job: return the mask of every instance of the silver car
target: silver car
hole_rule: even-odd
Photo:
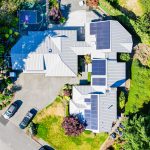
[[[18,107],[16,103],[12,103],[5,113],[3,115],[4,118],[7,119],[11,118],[16,112],[18,108]]]

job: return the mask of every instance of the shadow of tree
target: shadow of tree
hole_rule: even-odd
[[[122,5],[119,5],[117,1],[113,1],[113,2],[109,0],[110,3],[113,7],[118,9],[119,10],[131,19],[132,19],[136,20],[137,18],[136,14],[132,11],[127,9],[126,8],[121,6]]]
[[[71,7],[71,4],[66,4],[68,5],[61,5],[60,9],[63,17],[66,17],[64,18],[68,19]]]
[[[19,85],[14,84],[12,88],[13,93],[14,93],[21,90],[23,88],[21,87],[23,86]]]
[[[133,26],[130,21],[132,20],[128,19],[130,18],[124,15],[119,15],[117,16],[109,16],[109,18],[105,16],[104,15],[104,20],[108,20],[108,19],[112,20],[116,20],[120,22],[125,29],[129,31],[132,36],[133,40],[133,47],[139,43],[141,43],[141,39],[135,30]]]

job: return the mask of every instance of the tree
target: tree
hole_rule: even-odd
[[[71,136],[78,136],[85,130],[85,126],[81,123],[80,123],[79,119],[75,116],[74,115],[70,115],[70,116],[65,117],[63,121],[62,126],[64,128],[65,132],[66,135]]]
[[[125,131],[123,137],[122,137],[125,142],[125,144],[123,146],[124,149],[127,150],[146,150],[150,149],[150,131],[149,133],[150,129],[150,115],[146,115],[146,114],[144,115],[140,115],[139,117],[136,115],[132,117],[134,118],[129,119],[124,121]]]
[[[141,63],[142,65],[150,67],[150,46],[143,44],[138,44],[135,48],[135,52],[134,59],[138,59]]]
[[[61,18],[61,13],[58,7],[54,6],[53,6],[50,11],[49,13],[50,19],[54,21],[55,23],[59,23],[59,22]]]
[[[32,122],[31,122],[29,126],[29,130],[30,132],[34,137],[37,133],[37,124],[36,124]]]
[[[0,46],[0,56],[4,54],[5,53],[5,49],[3,45],[1,43]]]
[[[84,60],[85,64],[90,64],[91,62],[91,55],[87,54],[85,55],[84,56]]]
[[[150,13],[147,13],[145,14],[138,19],[136,23],[138,28],[143,32],[149,34],[150,34],[150,23],[149,25],[150,21]]]

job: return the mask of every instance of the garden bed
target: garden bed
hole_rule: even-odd
[[[33,121],[34,121],[34,123],[38,124],[37,135],[38,138],[41,138],[47,142],[53,147],[58,150],[80,150],[84,149],[89,150],[99,150],[100,146],[101,146],[108,136],[106,133],[103,133],[95,134],[89,131],[84,131],[80,136],[74,137],[70,137],[66,135],[62,127],[62,125],[63,119],[65,115],[65,111],[64,103],[60,100],[62,99],[57,98],[53,103],[46,108],[39,112]]]

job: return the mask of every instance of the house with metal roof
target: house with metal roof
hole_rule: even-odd
[[[107,21],[93,22],[87,25],[90,28],[86,28],[86,42],[89,44],[83,48],[83,51],[79,51],[79,48],[74,48],[74,52],[81,55],[86,54],[91,54],[92,64],[88,71],[91,72],[91,84],[85,86],[81,85],[73,87],[73,97],[70,103],[70,114],[78,114],[82,115],[86,124],[86,130],[92,131],[96,133],[103,132],[110,132],[112,127],[112,123],[117,120],[117,88],[125,86],[126,78],[126,64],[122,62],[117,62],[117,52],[127,53],[131,53],[132,49],[132,38],[130,34],[126,30],[119,22],[111,20],[112,21]]]
[[[86,23],[84,27],[85,33],[85,41],[78,41],[77,37],[78,35],[78,30],[74,28],[70,27],[62,27],[52,28],[48,30],[44,31],[29,31],[28,35],[22,36],[16,44],[11,50],[11,54],[12,70],[20,70],[24,73],[42,73],[46,76],[61,77],[76,77],[78,73],[78,55],[90,54],[92,61],[88,68],[88,72],[91,72],[91,84],[83,86],[84,85],[74,86],[73,89],[73,96],[71,101],[70,99],[70,114],[82,114],[85,121],[87,125],[85,129],[95,132],[109,132],[112,126],[112,122],[117,119],[117,88],[121,86],[125,86],[126,76],[126,64],[122,62],[117,62],[117,53],[120,52],[131,53],[132,49],[132,37],[124,27],[117,21],[111,20],[101,21]]]

